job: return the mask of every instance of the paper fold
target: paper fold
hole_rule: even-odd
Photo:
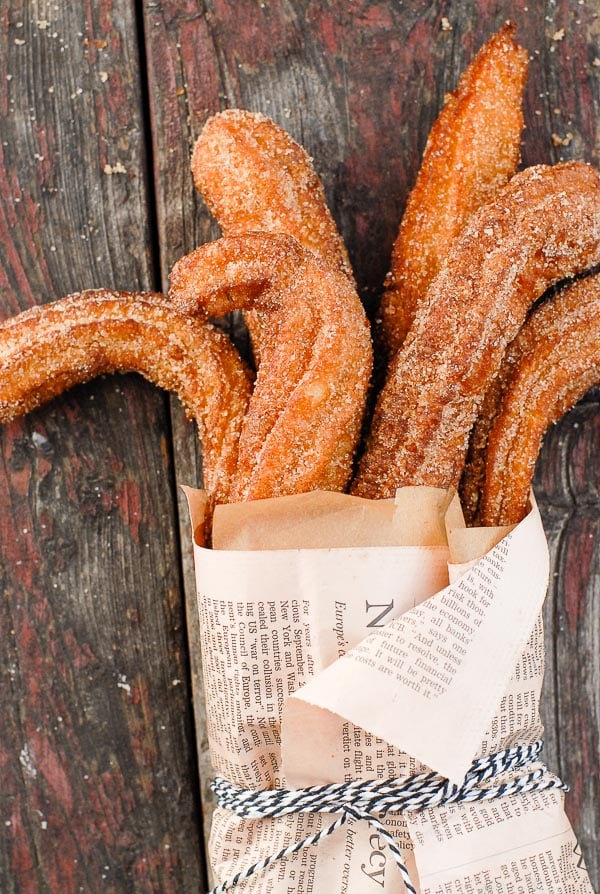
[[[456,783],[461,781],[477,754],[478,747],[502,697],[517,660],[529,638],[542,606],[548,581],[548,552],[539,512],[534,507],[525,520],[453,584],[372,633],[349,652],[319,673],[288,699],[283,711],[282,740],[286,775],[292,775],[298,730],[315,722],[313,709],[325,709],[350,721],[408,753]],[[518,570],[527,567],[527,578]]]
[[[459,783],[475,757],[534,740],[542,734],[538,711],[543,672],[543,630],[540,616],[548,575],[547,547],[536,505],[515,529],[466,529],[457,499],[431,488],[406,488],[393,501],[367,501],[338,494],[312,494],[217,509],[212,543],[225,549],[203,549],[205,500],[197,492],[187,491],[195,537],[195,555],[209,742],[216,773],[245,788],[294,787],[330,781],[410,776],[429,767]],[[558,792],[527,794],[490,803],[458,805],[407,815],[389,814],[381,820],[401,849],[419,894],[455,894],[492,889],[497,880],[541,879],[554,894],[592,891]],[[405,888],[384,842],[366,823],[349,823],[320,843],[288,857],[246,885],[253,894],[282,894],[291,890],[348,894],[377,889],[386,894],[402,894]],[[211,863],[219,881],[320,829],[328,818],[305,813],[268,821],[246,820],[220,808],[215,811],[210,844]],[[533,840],[524,827],[544,829],[544,839]]]

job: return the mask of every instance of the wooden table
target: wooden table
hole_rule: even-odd
[[[581,157],[597,164],[600,59],[598,5],[590,0],[471,2],[379,2],[368,0],[230,2],[93,0],[83,3],[4,1],[0,29],[0,311],[3,317],[85,287],[166,288],[169,268],[180,255],[219,234],[192,185],[187,159],[206,116],[230,105],[263,111],[280,123],[313,154],[334,214],[345,236],[365,302],[374,313],[398,222],[430,128],[445,96],[484,39],[511,16],[531,57],[523,151],[524,165]],[[179,405],[135,376],[101,379],[0,430],[0,669],[0,890],[5,893],[196,892],[206,887],[202,815],[210,812],[210,770],[204,726],[189,536],[179,484],[200,482],[200,450]],[[595,884],[600,884],[599,680],[600,508],[598,392],[593,392],[549,433],[538,468],[537,489],[552,550],[552,582],[546,611],[548,659],[544,707],[548,760],[572,786],[567,805]]]

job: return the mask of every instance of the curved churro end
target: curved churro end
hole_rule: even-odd
[[[532,314],[511,346],[501,371],[501,394],[488,439],[484,483],[482,493],[481,523],[485,525],[504,525],[518,523],[525,514],[536,461],[544,434],[551,423],[555,422],[583,396],[589,388],[600,382],[600,275],[595,275],[568,286]]]
[[[231,236],[207,243],[177,261],[169,275],[169,297],[179,309],[191,313],[201,312],[209,316],[218,317],[240,307],[253,307],[260,295],[262,304],[268,301],[271,292],[267,287],[275,276],[282,292],[296,274],[296,268],[303,263],[306,253],[294,237],[288,235],[257,232],[248,232],[242,235]]]
[[[388,377],[378,401],[365,453],[352,492],[369,497],[388,497],[403,484],[459,486],[469,434],[487,387],[498,372],[507,344],[515,337],[532,303],[553,283],[579,273],[600,262],[600,175],[590,165],[574,162],[551,166],[537,166],[517,174],[492,201],[475,213],[452,247],[444,265],[431,284],[407,340],[388,369]]]
[[[344,490],[349,477],[363,413],[372,360],[370,336],[364,310],[353,287],[342,273],[325,265],[290,236],[254,233],[241,237],[227,237],[203,246],[176,264],[171,276],[171,299],[189,309],[192,295],[197,308],[207,314],[222,314],[224,307],[252,308],[265,318],[264,337],[255,387],[243,426],[233,500],[247,500],[319,489]]]
[[[238,109],[230,109],[214,116],[207,121],[193,151],[192,170],[195,183],[226,236],[252,231],[279,232],[294,236],[303,247],[311,251],[327,264],[341,271],[354,283],[346,248],[326,203],[323,187],[308,155],[285,131],[264,115]]]
[[[520,139],[523,126],[522,97],[526,78],[528,59],[527,52],[514,41],[515,26],[507,22],[480,50],[462,76],[456,91],[448,96],[444,107],[431,130],[415,185],[409,197],[393,250],[391,268],[380,310],[383,341],[391,357],[399,349],[412,324],[417,307],[447,254],[452,243],[472,213],[491,199],[516,171],[520,156]]]
[[[227,501],[236,466],[240,430],[250,395],[250,377],[237,353],[224,334],[203,320],[190,318],[177,311],[163,296],[152,293],[129,293],[104,290],[88,290],[47,305],[36,307],[0,324],[0,422],[4,422],[31,410],[76,384],[88,381],[101,374],[116,372],[137,372],[159,387],[177,393],[190,415],[197,423],[203,446],[205,487],[213,502]]]

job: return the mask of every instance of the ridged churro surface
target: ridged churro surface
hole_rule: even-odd
[[[321,262],[290,236],[253,233],[207,243],[179,261],[172,270],[170,295],[179,307],[218,316],[234,308],[254,308],[266,321],[260,326],[264,335],[255,387],[241,433],[238,466],[232,500],[242,500],[276,496],[318,489],[343,490],[348,482],[360,429],[372,361],[370,334],[362,305],[346,276]]]
[[[345,246],[327,206],[322,184],[306,151],[281,128],[264,115],[239,109],[230,109],[214,116],[207,121],[194,149],[192,160],[192,170],[195,183],[225,235],[237,235],[249,231],[281,232],[294,236],[301,244],[330,266],[341,269],[352,280],[352,275]]]
[[[412,324],[417,307],[446,256],[453,241],[474,211],[493,197],[515,172],[519,161],[521,132],[523,127],[522,98],[527,69],[527,52],[514,41],[514,26],[507,23],[483,46],[462,76],[456,91],[448,96],[443,109],[431,130],[415,185],[409,197],[392,254],[391,269],[380,311],[383,340],[391,357],[399,349]]]
[[[226,501],[235,469],[241,425],[250,394],[250,379],[241,359],[224,334],[205,321],[180,314],[162,295],[91,290],[69,296],[57,302],[33,308],[0,324],[0,423],[27,412],[76,384],[88,381],[101,374],[116,372],[137,372],[161,388],[176,392],[190,415],[197,423],[203,445],[205,488],[214,501]]]
[[[581,272],[600,261],[600,175],[590,166],[577,162],[533,167],[518,174],[500,192],[495,200],[477,211],[455,243],[443,267],[431,285],[406,342],[390,366],[387,380],[379,397],[366,449],[352,492],[373,498],[390,497],[398,486],[409,484],[457,486],[461,477],[469,434],[484,395],[499,369],[506,346],[515,337],[532,303],[553,283]]]
[[[291,138],[289,134],[264,115],[240,109],[229,109],[214,116],[207,121],[195,145],[192,158],[192,170],[195,184],[225,236],[257,231],[288,234],[328,265],[343,272],[354,286],[354,281],[346,249],[326,202],[323,186],[306,151]],[[250,334],[255,359],[258,363],[264,335],[261,330],[261,316],[247,308],[243,315]]]
[[[544,434],[549,426],[556,421],[582,397],[588,389],[600,381],[600,276],[595,275],[567,287],[534,312],[511,345],[499,376],[498,401],[488,440],[482,500],[481,522],[486,525],[513,524],[519,522],[525,513],[536,461]]]

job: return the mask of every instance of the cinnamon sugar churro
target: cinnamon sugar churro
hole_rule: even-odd
[[[212,501],[227,501],[236,463],[240,428],[250,394],[250,378],[239,356],[224,334],[204,321],[183,316],[162,296],[152,293],[128,293],[103,290],[90,290],[69,296],[57,302],[33,308],[0,324],[0,423],[28,412],[76,384],[88,381],[103,373],[135,371],[160,387],[177,393],[190,415],[197,423],[203,446],[205,487]]]
[[[409,197],[393,251],[390,272],[380,311],[383,340],[391,356],[398,350],[410,329],[417,307],[470,214],[493,197],[516,171],[520,154],[520,139],[523,123],[521,104],[527,69],[527,52],[516,44],[514,37],[515,26],[507,22],[480,50],[461,78],[457,90],[447,96],[444,107],[431,130],[415,185]]]
[[[282,129],[264,115],[239,109],[229,109],[214,116],[207,121],[193,151],[192,170],[195,184],[225,235],[237,235],[251,231],[281,232],[295,237],[303,247],[311,251],[327,264],[342,271],[353,281],[346,248],[326,203],[323,187],[305,150]]]
[[[226,236],[255,231],[282,233],[295,237],[304,248],[312,252],[326,264],[343,272],[354,286],[354,281],[346,248],[326,203],[324,189],[308,155],[285,131],[264,115],[239,109],[230,109],[215,115],[207,121],[195,145],[192,158],[192,171],[195,184]],[[256,360],[260,359],[261,346],[264,336],[261,330],[261,316],[246,308],[244,315]]]
[[[361,424],[372,359],[371,343],[364,310],[346,275],[325,265],[290,236],[254,233],[208,243],[180,260],[172,270],[170,296],[180,308],[218,316],[234,308],[254,308],[269,322],[261,327],[264,337],[256,383],[241,433],[237,473],[232,491],[232,500],[254,499],[319,489],[343,490],[347,484]]]
[[[547,428],[583,397],[587,390],[600,381],[600,274],[575,283],[564,289],[532,314],[510,347],[498,377],[497,404],[488,439],[482,500],[481,522],[485,525],[516,524],[525,515],[535,464],[544,434]]]
[[[494,200],[475,213],[453,246],[442,269],[432,283],[409,336],[389,370],[387,381],[380,395],[366,449],[352,492],[374,498],[393,496],[396,487],[406,484],[458,485],[463,468],[468,436],[487,387],[498,371],[507,344],[516,336],[530,306],[552,283],[578,273],[600,261],[600,175],[591,166],[577,163],[532,167],[515,176]]]

